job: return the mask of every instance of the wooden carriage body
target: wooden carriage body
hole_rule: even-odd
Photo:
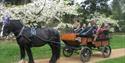
[[[86,46],[90,44],[90,43],[94,45],[96,47],[104,46],[108,46],[110,44],[109,41],[110,40],[103,40],[93,41],[93,38],[85,37],[79,37],[81,38],[79,43],[76,39],[77,38],[78,38],[75,33],[65,33],[67,34],[62,34],[61,36],[61,40],[66,44],[70,45],[71,46],[77,46],[82,45]]]
[[[61,36],[61,40],[66,44],[72,46],[79,46],[80,44],[80,42],[77,42],[75,39],[77,38],[75,33],[65,33],[67,34],[62,34]]]

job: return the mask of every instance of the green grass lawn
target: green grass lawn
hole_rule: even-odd
[[[0,41],[0,63],[11,63],[16,62],[20,60],[20,55],[19,48],[16,42],[17,41],[9,41],[5,40],[7,41]],[[34,59],[49,58],[50,58],[51,54],[51,50],[49,46],[47,45],[46,45],[42,47],[32,48],[33,55]],[[125,48],[125,38],[124,40],[125,36],[113,36],[113,38],[111,40],[111,47],[116,49],[117,48]]]
[[[122,36],[118,35],[114,35],[110,41],[111,47],[114,49],[121,48],[125,48],[125,35],[120,35]]]
[[[12,63],[20,60],[20,53],[19,48],[16,42],[14,41],[15,42],[9,41],[3,41],[5,42],[1,42],[0,45],[0,63]],[[42,47],[32,48],[32,52],[33,52],[34,59],[43,58],[47,58],[51,56],[51,50],[49,46],[46,45]],[[26,58],[27,60],[27,55]]]
[[[123,56],[123,57],[111,59],[99,62],[96,63],[125,63],[125,56]]]

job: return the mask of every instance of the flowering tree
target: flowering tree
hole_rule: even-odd
[[[24,5],[16,6],[6,7],[3,5],[2,4],[0,8],[1,12],[0,10],[0,15],[1,17],[5,15],[5,14],[9,14],[11,17],[11,19],[19,19],[23,21],[23,23],[33,22],[37,23],[41,22],[48,23],[52,21],[52,19],[57,19],[60,23],[61,21],[62,14],[63,16],[65,13],[70,14],[78,15],[77,10],[77,6],[73,5],[72,6],[70,5],[66,5],[63,0],[32,0],[32,3],[31,3]]]
[[[101,14],[97,12],[93,13],[95,14],[91,14],[91,15],[87,17],[87,21],[90,21],[94,19],[96,20],[98,25],[100,25],[105,22],[106,22],[110,23],[114,25],[118,25],[117,20],[114,20],[109,17],[107,17],[103,14]]]
[[[93,13],[95,14],[91,14],[91,15],[87,17],[87,20],[88,22],[92,20],[96,20],[98,22],[96,23],[99,27],[104,23],[110,23],[111,24],[110,29],[111,32],[115,32],[115,30],[116,32],[115,27],[118,27],[120,31],[119,25],[118,22],[118,20],[111,19],[110,17],[106,17],[106,15],[98,13],[98,12]]]

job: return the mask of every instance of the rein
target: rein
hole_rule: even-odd
[[[19,37],[23,34],[22,33],[25,27],[24,25],[17,36],[18,37]]]

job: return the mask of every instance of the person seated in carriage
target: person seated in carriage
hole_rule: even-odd
[[[90,23],[90,25],[87,25],[89,26],[85,28],[80,31],[77,35],[77,37],[89,37],[93,38],[93,41],[96,41],[96,39],[107,39],[109,36],[109,29],[110,27],[108,22],[107,21],[100,26],[97,26],[96,24],[96,20],[91,20]],[[78,40],[78,39],[77,38],[77,40]]]
[[[74,21],[73,28],[73,32],[78,33],[80,31],[80,27],[81,25],[79,20],[75,20],[77,21]]]
[[[86,27],[77,34],[77,36],[82,37],[93,37],[93,35],[95,32],[97,28],[96,24],[96,20],[92,20],[92,22],[91,20],[89,24],[91,24],[87,26],[89,27]]]
[[[110,24],[109,26],[110,22],[109,24],[107,21],[103,23],[102,24],[100,27],[99,26],[96,32],[97,36],[97,38],[96,36],[94,40],[99,39],[108,39],[109,37],[109,32]]]
[[[91,25],[89,25],[84,27],[84,26],[83,24],[83,29],[79,32],[76,34],[77,38],[75,40],[79,42],[81,42],[81,37],[83,37],[94,38],[94,35],[97,28],[96,24],[96,20],[91,20],[89,24]],[[87,40],[85,39],[84,39],[85,41]],[[91,39],[90,40],[91,42]]]
[[[83,31],[84,29],[85,31],[86,25],[85,23],[81,23],[79,28],[76,33],[79,33]]]

